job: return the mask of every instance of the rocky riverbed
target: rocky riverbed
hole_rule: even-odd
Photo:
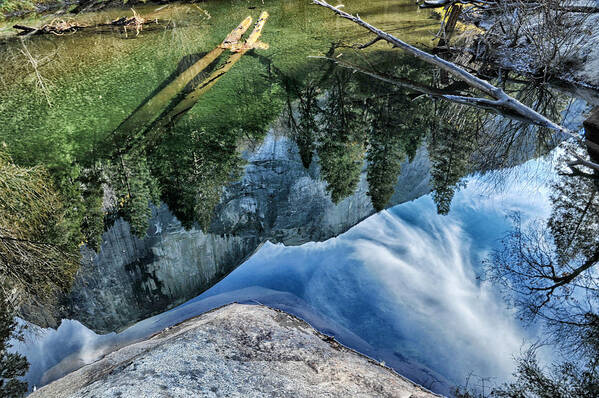
[[[331,397],[391,397],[414,398],[436,397],[436,395],[398,375],[385,366],[340,345],[333,339],[319,333],[306,323],[288,314],[261,306],[232,304],[191,319],[154,335],[148,339],[125,347],[34,392],[31,398],[52,397],[191,397],[266,397],[283,396],[306,397],[324,396]]]

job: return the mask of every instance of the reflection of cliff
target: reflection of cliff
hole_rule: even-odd
[[[262,241],[266,239],[288,245],[298,245],[310,241],[320,241],[342,233],[374,212],[370,200],[367,195],[368,185],[363,171],[357,190],[336,205],[332,202],[326,188],[326,182],[319,178],[320,173],[318,163],[313,161],[309,170],[303,167],[296,145],[287,138],[279,138],[269,135],[258,150],[246,155],[249,163],[241,180],[227,188],[222,198],[212,222],[211,231],[218,233],[230,233],[246,237],[259,235]],[[396,184],[397,193],[393,199],[392,205],[416,198],[428,192],[428,158],[422,149],[413,163],[405,166],[405,171]]]
[[[98,332],[109,332],[179,304],[208,288],[235,268],[259,245],[256,238],[244,238],[206,234],[198,230],[186,231],[164,205],[158,209],[154,209],[148,236],[141,240],[134,236],[126,222],[120,219],[104,234],[102,248],[98,255],[93,252],[84,252],[82,266],[69,300],[70,310],[66,317],[76,319]]]
[[[368,187],[363,172],[356,192],[336,205],[332,203],[324,182],[319,179],[318,162],[313,162],[309,170],[304,168],[296,145],[286,137],[277,137],[271,132],[257,150],[245,153],[248,164],[241,180],[227,187],[214,216],[209,234],[195,229],[186,231],[165,205],[153,210],[149,231],[145,239],[138,239],[131,232],[127,223],[120,219],[104,234],[102,248],[98,255],[87,250],[71,296],[67,300],[65,317],[77,319],[97,332],[106,332],[121,329],[137,321],[175,306],[197,295],[214,284],[240,264],[265,240],[292,245],[328,239],[347,230],[374,212],[367,195]],[[429,165],[426,151],[420,150],[412,163],[404,165],[390,205],[414,199],[429,192],[428,177]],[[38,320],[42,324],[53,324],[52,320]]]

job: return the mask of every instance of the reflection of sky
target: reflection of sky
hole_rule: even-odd
[[[339,340],[379,360],[432,389],[446,393],[448,382],[462,383],[470,370],[481,376],[507,376],[512,371],[512,355],[518,352],[525,334],[489,286],[476,279],[482,259],[511,225],[505,216],[517,209],[527,218],[546,217],[548,210],[546,184],[548,163],[533,161],[515,169],[520,178],[510,177],[507,183],[498,183],[501,173],[469,178],[468,187],[457,193],[449,216],[438,216],[430,195],[372,216],[339,237],[322,242],[289,247],[267,243],[251,258],[222,281],[200,296],[172,310],[141,322],[119,335],[96,336],[75,321],[63,322],[58,331],[46,331],[35,341],[19,347],[34,363],[30,380],[38,385],[42,372],[69,354],[76,352],[51,372],[56,376],[96,357],[108,347],[128,342],[228,302],[259,302],[295,313],[326,333],[335,335]]]

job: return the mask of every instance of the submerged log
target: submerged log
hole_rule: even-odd
[[[148,101],[144,103],[119,125],[113,133],[113,138],[118,141],[135,134],[134,133],[147,128],[167,107],[173,98],[177,96],[181,91],[188,84],[199,74],[217,59],[226,49],[230,49],[236,45],[251,24],[252,19],[249,15],[225,38],[223,42],[210,52],[187,69],[162,89]]]
[[[268,12],[264,11],[261,14],[253,30],[250,34],[245,42],[237,41],[230,46],[230,51],[234,53],[225,63],[216,70],[201,83],[194,90],[188,94],[154,125],[148,134],[147,141],[152,142],[161,129],[171,124],[176,123],[187,111],[193,107],[200,97],[216,84],[219,79],[223,76],[249,51],[256,48],[263,49],[268,49],[268,44],[259,41],[264,26],[269,16]]]
[[[29,26],[17,24],[13,25],[13,28],[20,31],[17,35],[24,36],[46,34],[62,35],[74,33],[81,30],[88,29],[94,29],[100,27],[119,27],[124,29],[126,34],[127,28],[131,28],[135,30],[138,35],[145,25],[154,24],[162,24],[159,19],[144,18],[140,16],[133,10],[133,17],[120,17],[108,23],[93,25],[87,25],[79,24],[71,20],[56,19],[49,23],[36,28]]]
[[[461,14],[462,10],[462,6],[458,4],[452,4],[448,10],[448,16],[444,20],[438,35],[440,39],[434,52],[434,53],[438,53],[440,48],[449,46],[449,43],[454,32],[457,24],[458,19]],[[441,70],[440,77],[440,82],[445,85],[449,84],[449,75],[447,71]]]
[[[61,35],[70,33],[74,33],[78,31],[90,27],[86,25],[81,25],[73,22],[67,21],[60,19],[55,19],[51,23],[43,25],[38,28],[21,25],[17,24],[13,25],[13,29],[21,30],[18,34],[20,36],[28,35],[49,34]]]

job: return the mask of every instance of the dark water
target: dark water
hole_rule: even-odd
[[[185,113],[170,112],[209,75],[224,65],[222,61],[163,97],[156,95],[218,44],[249,13],[256,19],[259,10],[248,10],[245,2],[207,2],[200,5],[175,5],[159,10],[151,5],[136,11],[168,22],[167,26],[151,27],[137,36],[117,31],[83,33],[62,37],[36,37],[23,43],[8,39],[1,44],[0,87],[0,139],[18,165],[44,165],[60,180],[76,181],[86,202],[80,207],[88,220],[84,238],[88,247],[100,247],[101,236],[120,216],[129,222],[132,232],[143,238],[152,232],[150,203],[164,203],[185,228],[218,235],[263,237],[266,230],[276,232],[246,261],[218,283],[186,303],[138,323],[117,334],[98,335],[75,320],[65,319],[57,330],[31,327],[25,343],[16,343],[17,350],[27,355],[32,365],[26,380],[37,387],[96,359],[111,350],[213,308],[235,301],[269,305],[294,313],[321,330],[434,391],[447,394],[452,386],[463,383],[469,373],[502,381],[513,371],[513,355],[538,334],[534,327],[524,327],[506,305],[497,287],[481,279],[483,261],[513,226],[508,216],[518,211],[523,224],[549,218],[552,211],[554,183],[558,183],[562,137],[480,110],[432,100],[401,86],[388,84],[312,56],[326,55],[416,84],[438,87],[449,85],[439,73],[380,43],[361,53],[347,45],[368,40],[366,33],[305,2],[265,1],[263,8],[271,12],[262,39],[270,48],[250,51]],[[242,218],[255,201],[230,210],[222,194],[248,182],[248,168],[276,160],[286,162],[302,172],[277,171],[290,176],[290,190],[284,215],[276,199],[269,201],[270,214],[255,222],[225,224],[220,215]],[[409,2],[354,0],[344,5],[373,23],[418,45],[430,46],[439,22]],[[502,81],[508,92],[547,116],[578,132],[589,103],[564,91],[518,79]],[[347,232],[314,230],[323,225],[338,225],[355,218]],[[121,11],[86,16],[88,23],[115,18]],[[315,201],[305,225],[296,225],[309,200]],[[312,181],[327,199],[320,205]],[[288,228],[273,228],[285,217]],[[37,71],[27,57],[27,52],[37,61]],[[15,65],[28,65],[14,74]]]

